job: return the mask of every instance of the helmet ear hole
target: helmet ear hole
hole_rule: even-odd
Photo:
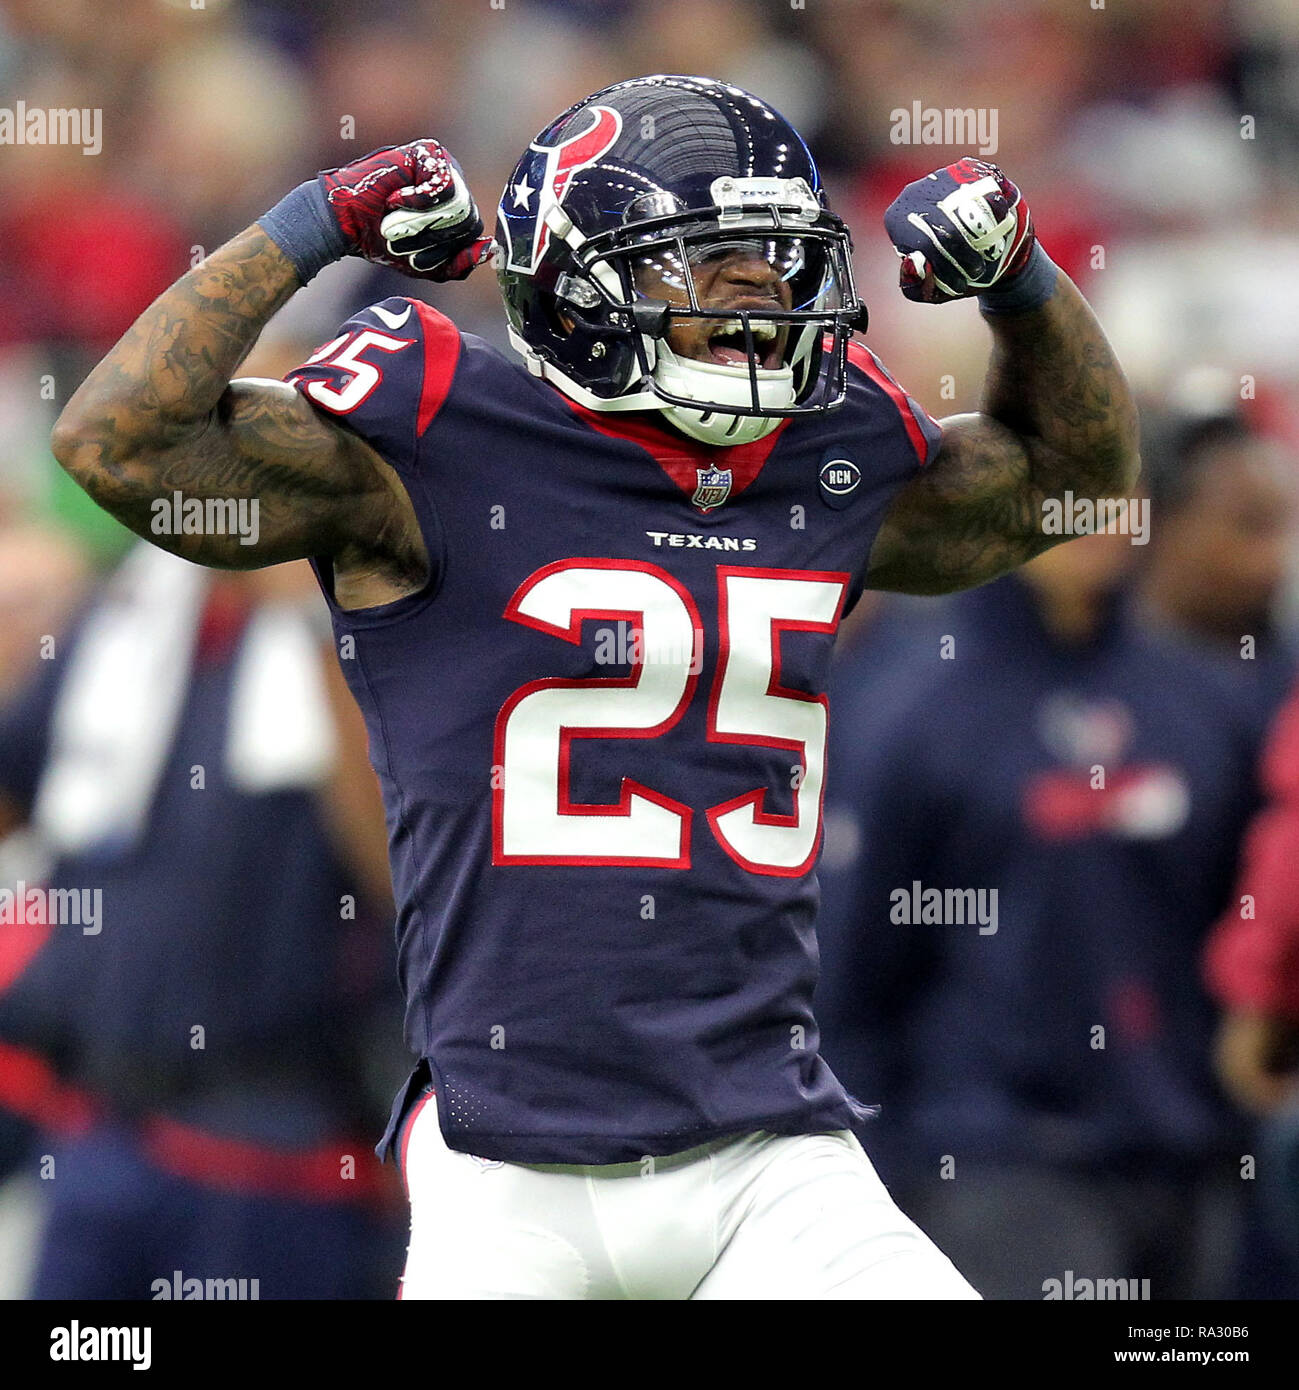
[[[552,361],[560,361],[569,369],[577,368],[604,398],[613,398],[625,391],[637,374],[635,354],[628,342],[625,328],[611,321],[607,310],[602,308],[591,314],[569,300],[558,300],[553,297],[537,307],[549,325],[552,346],[545,349]]]
[[[544,300],[539,307],[553,332],[561,337],[570,338],[587,321],[580,308],[568,300],[551,296]]]

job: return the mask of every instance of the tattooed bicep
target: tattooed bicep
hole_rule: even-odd
[[[242,378],[230,382],[201,436],[166,465],[163,480],[174,481],[187,476],[191,485],[239,492],[253,488],[269,494],[287,490],[295,495],[335,495],[363,484],[365,470],[358,450],[352,447],[353,437],[314,410],[290,384],[268,379]]]
[[[153,512],[158,496],[171,502],[174,516],[195,502],[194,515],[217,515],[219,507],[243,506],[242,515],[256,515],[255,537],[214,534],[209,526],[175,535],[150,534],[145,537],[198,563],[245,569],[312,555],[333,554],[350,544],[352,531],[374,510],[382,511],[395,495],[383,474],[388,471],[366,443],[318,413],[290,386],[280,381],[244,378],[231,381],[207,420],[178,443],[137,462],[142,474],[151,480],[150,488],[135,487],[129,515],[119,508],[117,514],[142,536],[146,510]]]
[[[1030,441],[986,414],[953,415],[942,421],[942,440],[933,460],[896,498],[873,545],[867,583],[873,588],[920,594],[945,593],[983,583],[1035,556],[1056,541],[1042,530],[1042,505],[1050,490],[1046,483],[1059,464],[1038,441]]]

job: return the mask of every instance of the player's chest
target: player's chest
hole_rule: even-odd
[[[867,467],[815,445],[777,450],[757,468],[727,451],[662,458],[624,448],[576,450],[550,445],[544,437],[524,442],[507,457],[438,479],[447,577],[463,576],[484,597],[505,600],[539,570],[580,560],[658,574],[688,590],[697,602],[708,602],[721,570],[739,567],[767,571],[836,572],[850,589],[861,577],[891,493],[871,484]]]

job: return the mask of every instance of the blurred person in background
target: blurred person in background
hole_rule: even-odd
[[[1170,406],[1147,429],[1143,485],[1151,504],[1151,543],[1144,552],[1136,584],[1136,612],[1142,622],[1182,636],[1211,658],[1252,698],[1260,737],[1269,729],[1290,692],[1296,668],[1293,634],[1283,623],[1282,603],[1294,534],[1296,451],[1269,417],[1277,416],[1265,397],[1248,412],[1234,399],[1237,383],[1225,372],[1195,371],[1183,378],[1173,391]],[[1266,1181],[1249,1185],[1245,1231],[1231,1292],[1240,1297],[1292,1296],[1299,1287],[1299,1242],[1276,1239],[1277,1186]],[[1227,1026],[1228,1057],[1242,1055],[1236,1045],[1248,1030]],[[1264,1120],[1258,1141],[1271,1146],[1281,1121]],[[1228,1088],[1239,1102],[1245,1093],[1229,1084]]]
[[[82,921],[55,920],[54,897],[31,913],[23,883],[9,881],[0,926],[0,1105],[40,1133],[27,1156],[49,1208],[31,1293],[38,1298],[196,1297],[186,1280],[257,1279],[257,1298],[391,1297],[402,1251],[401,1205],[363,1137],[382,1115],[383,1064],[398,1063],[400,1039],[382,919],[391,911],[382,812],[358,713],[347,692],[306,566],[217,576],[141,544],[0,716],[0,834],[28,822],[53,858],[41,888],[81,890]]]
[[[840,844],[828,837],[822,879],[820,1019],[828,1058],[860,1099],[883,1104],[862,1138],[901,1201],[989,1298],[1040,1298],[1071,1269],[1078,1278],[1150,1278],[1153,1297],[1213,1296],[1223,1290],[1235,1238],[1241,1122],[1216,1089],[1209,1055],[1214,1013],[1198,979],[1197,952],[1230,887],[1238,839],[1254,802],[1255,725],[1246,695],[1186,642],[1145,632],[1127,609],[1123,582],[1133,560],[1129,536],[1109,533],[1075,540],[1033,561],[1021,572],[947,602],[908,653],[895,644],[888,698],[837,705],[828,799]],[[966,898],[927,917],[912,910],[926,888],[984,893],[977,920]]]
[[[1256,1117],[1257,1182],[1261,1220],[1257,1243],[1261,1258],[1271,1253],[1288,1278],[1291,1298],[1299,1288],[1299,693],[1295,691],[1279,715],[1270,734],[1261,765],[1261,778],[1267,801],[1248,829],[1235,893],[1209,939],[1205,956],[1205,974],[1210,990],[1225,1012],[1215,1045],[1218,1072],[1226,1088],[1243,1108]]]
[[[85,591],[91,573],[84,549],[70,532],[41,523],[21,520],[21,513],[0,494],[0,709],[15,697],[40,663],[42,651],[50,652]],[[0,1106],[0,1249],[0,1300],[19,1295],[26,1252],[30,1249],[37,1205],[33,1191],[35,1180],[25,1173],[34,1135],[30,1121]],[[38,881],[44,873],[45,861],[32,835],[0,833],[0,886],[17,880]],[[3,944],[4,927],[0,925],[0,992],[8,982]]]
[[[92,575],[84,550],[70,533],[44,524],[18,521],[6,525],[0,520],[0,706],[7,702],[19,689],[39,661],[43,639],[51,643],[62,630],[84,593]]]
[[[1294,534],[1296,455],[1235,409],[1218,407],[1198,413],[1174,412],[1147,433],[1142,484],[1150,504],[1150,537],[1136,580],[1136,609],[1141,621],[1192,642],[1256,694],[1261,724],[1269,723],[1289,690],[1296,665],[1294,646],[1277,621],[1276,609],[1287,577],[1289,552]]]

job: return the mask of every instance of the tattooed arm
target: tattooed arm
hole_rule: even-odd
[[[96,501],[142,537],[197,563],[227,568],[254,568],[311,555],[341,556],[352,567],[370,564],[417,576],[426,562],[409,502],[394,475],[368,445],[318,414],[296,391],[281,382],[230,379],[271,315],[301,286],[293,264],[256,224],[214,253],[156,300],[82,384],[56,422],[52,447],[61,464]],[[187,498],[257,499],[260,534],[256,545],[243,545],[238,535],[157,535],[150,529],[154,501],[178,490]]]
[[[873,546],[868,576],[869,587],[918,594],[938,594],[985,583],[1069,537],[1043,534],[1043,503],[1069,490],[1079,496],[1119,498],[1133,487],[1139,470],[1136,409],[1123,375],[1093,313],[1076,287],[1060,272],[1054,294],[1042,307],[1023,313],[986,316],[995,338],[982,412],[942,420],[942,438],[936,458],[897,497]]]
[[[387,601],[420,586],[429,560],[408,496],[391,469],[369,445],[319,414],[292,388],[280,382],[230,379],[269,319],[320,267],[352,254],[420,279],[462,279],[487,257],[492,244],[462,176],[441,144],[425,139],[382,149],[306,182],[157,299],[75,393],[56,424],[52,443],[57,459],[93,498],[142,537],[198,563],[227,568],[255,568],[312,555],[333,558],[338,599],[346,608]],[[155,536],[150,524],[156,503],[179,491],[187,499],[257,501],[259,541],[244,546],[240,536]],[[402,214],[389,241],[382,227],[392,213]]]
[[[872,549],[867,582],[871,587],[920,594],[938,594],[985,583],[1066,538],[1043,533],[1043,504],[1070,491],[1085,497],[1122,498],[1134,485],[1138,470],[1136,409],[1127,384],[1095,317],[1080,293],[1037,244],[1031,216],[1020,191],[996,165],[968,157],[908,184],[885,212],[885,227],[901,259],[899,285],[906,299],[935,305],[976,296],[995,339],[981,413],[944,419],[938,455],[895,500]]]

